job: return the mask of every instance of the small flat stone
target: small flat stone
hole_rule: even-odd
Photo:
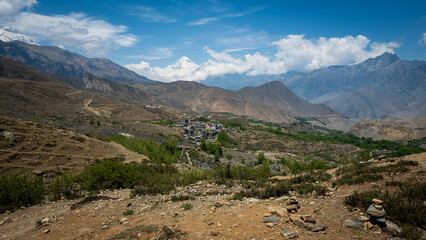
[[[271,228],[275,227],[274,226],[274,223],[270,222],[266,223],[267,226]]]
[[[293,222],[297,219],[301,219],[301,216],[296,214],[294,214],[290,216],[289,219]]]
[[[381,205],[383,204],[383,201],[378,199],[372,199],[372,201],[374,204]]]
[[[303,219],[305,222],[316,223],[316,219],[315,219],[312,217],[306,217]]]
[[[289,226],[285,226],[281,228],[280,232],[283,237],[287,237],[289,239],[297,238],[298,236],[298,234]]]
[[[106,224],[101,226],[101,230],[104,230],[109,229],[109,225]]]
[[[374,225],[370,222],[365,222],[364,221],[363,226],[368,229],[372,229]]]
[[[289,205],[285,207],[287,210],[288,211],[296,210],[299,208],[295,205]]]
[[[359,221],[354,219],[347,219],[343,221],[343,225],[347,227],[354,228],[361,228],[363,226],[362,222]]]
[[[212,236],[217,236],[221,233],[218,231],[211,231],[210,234]]]
[[[382,210],[383,208],[383,206],[381,205],[374,204],[374,207],[379,210]]]
[[[278,218],[271,216],[267,217],[265,217],[264,220],[265,223],[272,222],[278,222],[282,221]]]
[[[46,234],[50,232],[51,231],[49,227],[48,229],[44,230],[43,233]]]

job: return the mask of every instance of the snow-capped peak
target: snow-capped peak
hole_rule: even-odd
[[[14,29],[11,27],[5,27],[1,29],[0,30],[0,40],[6,42],[15,41],[15,40],[24,42],[30,44],[34,45],[38,45],[34,40],[27,36],[23,34],[19,33]]]

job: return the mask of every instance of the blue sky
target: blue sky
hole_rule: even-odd
[[[19,32],[32,38],[41,45],[54,45],[92,57],[106,57],[141,74],[157,80],[169,81],[181,79],[199,81],[210,75],[237,73],[251,75],[284,73],[288,71],[306,71],[331,65],[356,63],[386,52],[395,52],[402,60],[426,59],[426,1],[420,1],[285,1],[252,1],[248,0],[234,1],[211,0],[207,1],[174,1],[168,0],[146,1],[104,1],[0,0],[0,23],[2,27],[11,26]]]

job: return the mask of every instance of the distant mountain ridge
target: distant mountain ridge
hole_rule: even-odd
[[[139,75],[134,72],[115,63],[108,59],[100,58],[88,58],[76,53],[71,52],[54,46],[41,46],[33,45],[18,41],[6,42],[0,41],[0,55],[25,64],[39,70],[53,74],[76,78],[82,78],[89,75],[93,75],[102,78],[118,82],[135,82],[150,83],[155,81],[150,80],[145,77]]]
[[[407,118],[416,118],[426,115],[426,62],[417,60],[413,61],[401,60],[396,54],[384,53],[383,55],[369,59],[361,63],[347,66],[332,66],[319,69],[306,73],[299,73],[291,72],[279,75],[269,75],[249,76],[237,74],[229,74],[222,76],[210,77],[200,82],[207,85],[236,90],[249,86],[257,86],[272,81],[281,81],[291,90],[298,95],[314,103],[322,103],[354,119],[360,119],[364,118],[373,119],[390,117]]]
[[[390,116],[402,118],[415,118],[420,117],[426,114],[426,62],[417,60],[413,61],[400,60],[395,54],[386,53],[375,58],[369,59],[359,64],[344,66],[333,66],[316,70],[289,78],[283,81],[286,85],[296,93],[315,103],[323,103],[340,112],[352,118],[357,119],[366,118],[370,119],[391,117]]]
[[[321,118],[321,124],[328,121],[322,119],[339,119],[346,123],[347,118],[341,114],[322,104],[313,104],[297,96],[282,83],[277,81],[268,83],[257,87],[250,87],[236,91],[213,87],[208,87],[202,84],[194,82],[153,83],[149,81],[117,82],[113,77],[121,76],[124,69],[105,59],[91,59],[54,47],[40,47],[18,42],[12,42],[8,43],[0,42],[0,55],[5,55],[24,63],[32,67],[51,74],[55,81],[60,81],[81,90],[90,91],[112,99],[117,99],[139,104],[148,104],[153,101],[155,105],[174,111],[185,112],[227,112],[247,116],[254,119],[277,122],[292,122],[297,117],[310,117]],[[6,69],[4,74],[20,72]],[[134,73],[126,69],[125,73]],[[104,73],[98,73],[102,68]],[[119,81],[124,81],[122,77]],[[347,124],[340,125],[347,126]]]

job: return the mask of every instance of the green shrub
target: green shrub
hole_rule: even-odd
[[[350,185],[357,184],[361,184],[367,182],[372,182],[384,179],[383,178],[382,173],[393,174],[400,172],[406,172],[409,170],[408,166],[417,166],[419,163],[412,161],[404,161],[404,160],[396,163],[384,166],[374,166],[370,163],[363,164],[359,163],[348,165],[342,167],[336,171],[336,175],[341,176],[339,179],[333,182],[333,186],[346,184]]]
[[[308,172],[304,174],[299,175],[290,179],[290,182],[294,184],[311,183],[321,182],[325,182],[331,179],[332,176],[324,171],[318,170],[319,171],[314,171]]]
[[[222,130],[219,134],[218,133],[217,139],[223,146],[228,147],[233,147],[237,145],[238,145],[237,141],[231,138],[226,132]]]
[[[386,218],[396,223],[403,228],[403,232],[400,236],[409,239],[420,239],[421,231],[417,229],[419,228],[423,229],[426,223],[425,215],[426,217],[426,207],[423,202],[426,201],[426,182],[421,182],[408,181],[404,182],[392,182],[387,185],[394,185],[399,187],[400,191],[393,194],[386,191],[382,191],[376,190],[359,193],[356,192],[345,198],[344,203],[351,207],[357,207],[366,210],[371,203],[372,198],[377,198],[384,201],[384,207],[386,210],[387,214]]]
[[[56,176],[54,180],[50,183],[49,188],[50,191],[53,196],[53,200],[59,200],[63,198],[66,199],[73,199],[77,198],[81,196],[81,192],[80,188],[78,184],[78,176],[76,175],[71,175],[67,173],[63,173],[62,175]]]
[[[171,201],[172,199],[172,202],[184,201],[193,200],[195,199],[195,197],[187,195],[183,195],[179,196],[172,196]]]
[[[183,204],[182,207],[185,211],[189,210],[193,208],[193,205],[186,203],[188,204]]]
[[[45,192],[45,188],[42,177],[34,177],[26,175],[21,176],[17,175],[11,175],[9,176],[2,176],[0,179],[0,213],[3,213],[7,210],[13,211],[22,206],[28,206],[37,204],[41,202],[44,198]]]
[[[133,188],[136,184],[140,176],[140,174],[135,166],[136,165],[123,163],[121,159],[113,158],[115,159],[107,159],[99,161],[93,165],[84,168],[83,172],[79,176],[81,187],[86,190],[92,191],[93,190],[111,189],[128,188]]]
[[[263,164],[262,163],[269,160],[265,157],[265,156],[263,152],[259,152],[258,156],[257,157],[257,163],[256,161],[257,165]]]
[[[177,184],[184,186],[188,185],[193,184],[199,181],[211,179],[213,174],[212,173],[211,171],[204,170],[200,170],[194,169],[196,170],[191,170],[180,173],[178,177],[177,178]]]
[[[130,209],[129,209],[123,212],[124,217],[125,216],[132,215],[134,214],[134,210]]]
[[[177,162],[180,156],[180,151],[177,145],[177,141],[176,141],[175,137],[170,137],[167,141],[160,144],[152,140],[148,140],[137,138],[129,138],[125,136],[118,136],[106,137],[110,140],[118,143],[122,145],[126,148],[132,151],[148,156],[150,160],[155,162],[162,163],[172,163]]]
[[[293,174],[300,173],[307,171],[316,170],[322,170],[327,169],[327,165],[324,161],[320,160],[313,160],[308,164],[304,163],[306,162],[298,161],[293,158],[289,159],[281,158],[281,163],[289,168]]]

